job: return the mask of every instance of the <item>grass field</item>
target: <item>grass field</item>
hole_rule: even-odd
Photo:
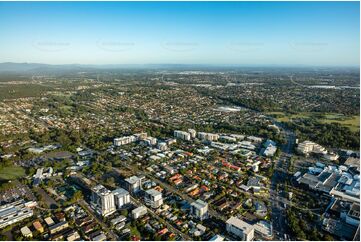
[[[358,116],[353,116],[345,118],[343,117],[341,118],[337,117],[335,118],[331,116],[323,120],[321,120],[321,122],[326,123],[338,123],[351,129],[351,131],[355,132],[359,130],[360,126],[360,117]]]
[[[71,107],[73,106],[62,105],[64,106],[60,106],[59,108],[62,113],[67,114],[71,114],[73,108]]]
[[[356,132],[360,129],[360,117],[358,116],[345,116],[342,114],[330,113],[324,114],[308,112],[304,112],[296,114],[290,114],[282,112],[268,112],[267,114],[275,117],[278,121],[283,122],[289,122],[293,119],[302,118],[308,119],[306,118],[316,118],[319,122],[324,123],[338,123],[342,125],[343,126],[348,127],[351,131]]]
[[[21,167],[13,166],[9,166],[11,167],[5,167],[0,169],[0,180],[10,180],[15,179],[20,177],[25,176],[25,170]]]

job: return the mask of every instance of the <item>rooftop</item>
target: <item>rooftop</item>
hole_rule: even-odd
[[[272,224],[271,224],[268,222],[263,220],[258,222],[254,225],[255,232],[256,231],[264,236],[268,237],[272,237],[273,235],[273,231]]]
[[[208,203],[205,202],[199,199],[197,200],[190,205],[193,206],[199,209],[201,209],[208,206]]]
[[[226,221],[227,224],[230,224],[242,230],[243,230],[243,232],[247,234],[251,232],[254,229],[253,226],[233,216]]]
[[[8,216],[19,213],[22,211],[30,211],[30,209],[26,207],[24,201],[20,200],[22,201],[17,201],[12,203],[1,206],[0,207],[0,218],[8,217]]]
[[[360,219],[360,204],[354,203],[353,203],[348,213],[348,215],[356,218]]]
[[[162,193],[154,189],[150,189],[145,192],[151,196],[155,197],[161,195],[162,195]]]
[[[224,237],[220,235],[216,234],[218,235],[213,236],[209,241],[224,241]]]
[[[92,188],[92,191],[100,195],[107,195],[111,193],[112,192],[103,186],[104,185],[99,184]]]
[[[146,208],[145,206],[142,206],[138,207],[133,210],[132,209],[132,213],[138,213],[143,211],[147,209]]]
[[[117,189],[112,191],[112,192],[114,195],[115,196],[124,196],[129,194],[130,193],[126,190],[122,188],[117,188]]]
[[[138,182],[142,179],[136,176],[131,176],[133,177],[130,177],[124,180],[127,182],[131,184],[133,184]]]
[[[61,227],[69,223],[65,222],[67,221],[64,221],[60,222],[56,224],[49,227],[49,230],[53,230],[59,228],[57,227]]]
[[[347,158],[347,159],[344,164],[351,167],[360,167],[360,159],[358,158],[351,157]]]
[[[31,234],[31,230],[26,226],[25,226],[21,228],[21,232],[23,235],[27,235]]]

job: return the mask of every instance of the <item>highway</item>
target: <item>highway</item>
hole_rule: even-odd
[[[293,80],[293,75],[289,76],[290,78],[290,80],[293,84],[304,87],[308,87],[304,85],[297,82]]]

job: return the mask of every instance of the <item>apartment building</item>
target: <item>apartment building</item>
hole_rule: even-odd
[[[146,214],[147,212],[147,208],[145,206],[141,206],[137,208],[133,210],[132,210],[131,214],[132,213],[133,220],[134,219],[136,219]]]
[[[107,189],[102,185],[97,185],[91,189],[92,191],[91,199],[91,203],[95,208],[97,212],[103,216],[107,216],[115,212],[116,211],[114,195],[112,192]]]
[[[152,208],[156,208],[160,207],[163,203],[162,193],[154,189],[150,189],[145,192],[145,198],[146,204],[151,206]]]
[[[126,190],[131,193],[133,194],[139,192],[141,190],[142,184],[142,178],[136,176],[132,176],[124,180],[124,185]]]
[[[180,139],[188,141],[191,140],[191,134],[187,132],[183,131],[175,130],[174,133],[174,137]]]
[[[136,136],[132,135],[133,136],[126,136],[118,138],[115,138],[113,142],[115,146],[120,146],[128,144],[136,141],[137,140]]]
[[[305,141],[299,144],[298,145],[297,150],[299,153],[307,155],[307,154],[312,153],[325,154],[323,155],[327,154],[327,150],[323,147],[320,145],[310,141]]]
[[[208,203],[205,202],[199,199],[192,203],[191,204],[191,214],[197,218],[197,219],[202,220],[207,219],[208,217]]]
[[[129,192],[122,188],[119,188],[111,192],[113,193],[116,207],[118,209],[122,208],[123,206],[130,203],[130,196]]]
[[[198,132],[197,137],[202,140],[209,141],[217,141],[219,139],[219,135],[218,134],[208,133],[202,132]]]

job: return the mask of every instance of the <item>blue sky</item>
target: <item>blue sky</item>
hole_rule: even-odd
[[[360,39],[360,24],[359,2],[200,2],[22,2],[0,2],[0,62],[32,62],[56,64],[206,64],[259,65],[325,65],[334,66],[359,65]]]

